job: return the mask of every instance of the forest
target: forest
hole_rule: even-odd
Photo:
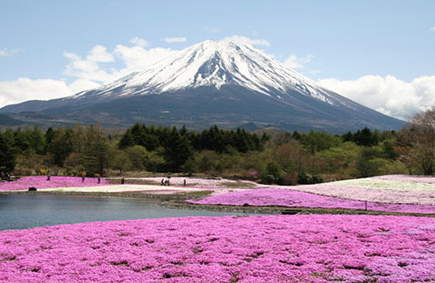
[[[36,126],[13,129],[9,128],[0,130],[0,172],[3,177],[10,175],[18,176],[44,174],[80,176],[128,176],[136,174],[176,174],[245,179],[270,184],[304,184],[388,174],[414,174],[433,175],[435,167],[435,106],[431,110],[415,115],[401,131],[389,131],[381,132],[366,128],[340,135],[316,131],[304,132],[282,132],[274,130],[260,130],[252,133],[242,129],[231,130],[221,129],[215,126],[202,131],[191,131],[185,128],[168,127],[136,124],[118,134],[108,133],[99,125],[50,128],[44,131]]]

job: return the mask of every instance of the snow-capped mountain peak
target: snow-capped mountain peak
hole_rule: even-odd
[[[142,95],[174,91],[182,89],[204,86],[213,86],[218,89],[225,85],[238,85],[266,95],[281,98],[290,90],[295,90],[305,95],[315,97],[330,104],[335,104],[326,92],[313,81],[292,70],[263,52],[248,44],[243,44],[228,40],[213,41],[207,40],[175,53],[157,63],[145,68],[141,71],[133,73],[98,89],[99,95],[110,96],[116,95],[111,90],[117,89],[116,96]]]

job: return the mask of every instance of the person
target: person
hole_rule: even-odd
[[[124,184],[125,183],[125,179],[123,177],[121,180],[121,184]]]
[[[165,180],[163,179],[162,178],[161,183],[162,186],[165,185]]]
[[[183,185],[186,186],[186,179],[184,179]]]
[[[85,180],[85,177],[83,175],[82,177],[82,182],[86,181]]]
[[[47,181],[50,181],[51,179],[51,178],[50,174],[47,174]]]
[[[101,180],[100,176],[99,178],[98,176],[98,184],[100,184]]]

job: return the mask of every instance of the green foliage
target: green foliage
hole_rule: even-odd
[[[298,183],[301,184],[311,184],[322,183],[323,181],[323,176],[321,175],[313,175],[303,172],[302,172],[298,174]]]
[[[318,132],[310,131],[310,133],[306,135],[302,136],[301,141],[304,147],[308,149],[313,154],[320,151],[328,149],[332,147],[337,146],[341,143],[341,141],[340,137],[322,132]]]
[[[189,157],[186,162],[182,165],[182,168],[181,168],[183,172],[188,174],[191,175],[194,173],[198,172],[199,165],[198,167],[198,165],[192,157]]]
[[[284,172],[280,166],[277,163],[273,162],[269,162],[263,170],[260,175],[263,182],[267,184],[282,184],[283,180]]]
[[[193,153],[191,145],[189,139],[185,135],[181,135],[178,130],[174,127],[168,138],[165,142],[163,155],[165,159],[167,165],[171,172],[178,172],[181,168],[181,167],[188,159],[192,157]]]
[[[53,132],[52,137],[49,144],[47,144],[47,153],[51,156],[53,164],[62,167],[65,160],[69,154],[73,152],[74,147],[73,140],[73,133],[72,129],[68,128],[67,129],[59,128]]]
[[[85,139],[83,158],[83,164],[88,175],[92,176],[95,174],[103,175],[104,169],[108,167],[109,161],[109,144],[107,140],[107,137],[99,126],[94,127],[90,126],[87,130],[85,135]]]
[[[127,152],[117,149],[112,149],[110,154],[111,158],[109,159],[109,163],[111,168],[119,170],[120,175],[121,174],[125,171],[133,169],[132,162]]]
[[[344,142],[341,146],[337,147],[333,147],[327,150],[322,151],[317,153],[316,155],[322,158],[325,162],[323,169],[325,173],[332,173],[342,171],[348,168],[353,165],[351,164],[357,159],[359,150],[358,146],[353,143],[349,142]]]
[[[143,146],[139,145],[135,145],[124,149],[123,152],[125,152],[130,162],[131,168],[132,170],[137,171],[144,170],[150,157],[150,153]]]
[[[10,173],[14,170],[16,162],[16,158],[11,148],[8,143],[7,139],[0,132],[0,173],[3,177]]]
[[[232,148],[244,153],[254,150],[261,150],[265,142],[270,139],[265,133],[260,139],[257,135],[249,133],[243,129],[238,129],[235,131],[219,129],[216,125],[199,133],[195,132],[190,132],[184,127],[180,129],[164,127],[156,128],[152,126],[148,127],[143,124],[138,123],[126,130],[119,143],[119,147],[122,149],[135,145],[142,145],[149,151],[153,151],[159,146],[165,145],[170,137],[176,132],[181,136],[185,137],[191,145],[193,150],[212,150],[220,153],[227,152]]]
[[[372,132],[369,128],[366,127],[361,130],[359,130],[355,133],[353,134],[349,132],[342,136],[342,140],[346,142],[347,141],[351,141],[358,145],[363,146],[368,146],[366,147],[374,146],[378,144],[380,140],[380,135],[378,131],[376,131]]]
[[[380,169],[385,165],[387,161],[381,158],[378,150],[374,148],[363,148],[360,153],[356,161],[357,177],[361,178],[375,176],[380,174]]]
[[[162,171],[165,166],[165,159],[162,157],[164,148],[160,147],[153,151],[148,153],[146,158],[145,165],[146,170],[150,171],[156,173],[154,172]]]

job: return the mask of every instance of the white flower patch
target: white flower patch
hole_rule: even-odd
[[[349,180],[338,181],[322,184],[326,186],[349,187],[354,187],[372,189],[402,190],[403,191],[435,191],[435,183],[430,183],[411,181],[399,180],[385,179],[375,178],[368,178]]]

